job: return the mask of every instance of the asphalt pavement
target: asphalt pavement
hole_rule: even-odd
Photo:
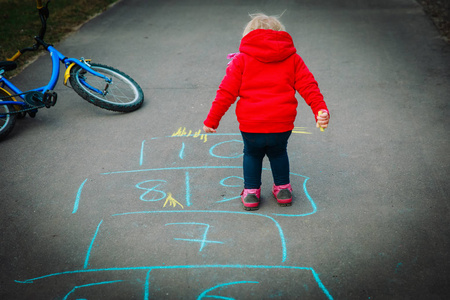
[[[68,57],[85,58],[114,67],[130,75],[140,84],[145,95],[144,105],[136,112],[124,114],[105,111],[88,103],[60,81],[57,87],[58,101],[55,107],[40,110],[35,118],[19,119],[11,135],[0,144],[1,181],[0,186],[1,266],[0,299],[436,299],[447,299],[450,295],[449,143],[450,49],[415,0],[354,1],[264,1],[210,0],[166,1],[122,0],[55,47]],[[294,132],[288,144],[295,201],[291,207],[279,207],[270,192],[272,181],[267,159],[264,163],[261,209],[252,213],[243,210],[238,196],[242,189],[242,143],[233,106],[223,119],[217,133],[205,135],[200,130],[227,65],[226,54],[237,52],[243,28],[256,11],[281,17],[300,54],[317,79],[331,113],[330,127],[321,133],[315,126],[313,114],[301,98]],[[24,90],[44,85],[50,77],[51,60],[44,55],[11,80]]]

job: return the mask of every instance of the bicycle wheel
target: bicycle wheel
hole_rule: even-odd
[[[130,77],[124,73],[114,68],[105,65],[92,63],[90,67],[97,72],[102,74],[107,77],[112,79],[112,82],[108,83],[103,79],[88,72],[79,66],[74,64],[70,72],[70,83],[73,88],[82,98],[99,107],[109,110],[121,112],[131,112],[138,109],[142,104],[144,100],[144,95],[139,85]]]
[[[16,119],[16,115],[14,114],[7,114],[14,111],[14,107],[11,105],[1,105],[4,100],[0,99],[0,140],[4,139],[12,130],[15,124]],[[6,96],[10,96],[4,92],[5,91],[0,90],[0,97]]]

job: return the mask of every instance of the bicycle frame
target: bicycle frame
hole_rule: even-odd
[[[53,90],[57,83],[59,78],[60,68],[60,61],[64,64],[66,68],[66,77],[70,71],[70,70],[75,64],[79,66],[88,72],[103,79],[110,84],[111,79],[91,69],[87,63],[82,59],[81,61],[77,59],[65,57],[63,54],[50,45],[46,45],[44,41],[39,41],[46,49],[50,54],[52,61],[52,72],[51,77],[47,85],[34,89],[25,92],[33,92],[35,91],[45,93],[45,92]],[[17,94],[23,99],[25,99],[24,92],[18,88],[8,80],[0,73],[0,88],[4,88],[5,85],[12,91]],[[14,105],[27,106],[28,104],[24,102],[20,101],[2,101],[0,105]],[[83,82],[88,88],[97,93],[102,94],[103,92],[95,88],[90,86],[85,82]]]

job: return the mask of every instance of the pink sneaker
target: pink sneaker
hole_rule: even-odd
[[[256,210],[259,208],[260,198],[260,194],[261,190],[260,188],[258,189],[244,189],[241,194],[241,200],[243,204],[245,210]]]
[[[290,182],[289,184],[277,186],[274,183],[272,191],[277,201],[280,206],[290,206],[292,203],[292,190],[293,192]]]

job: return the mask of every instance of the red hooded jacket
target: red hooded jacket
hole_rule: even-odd
[[[241,52],[233,58],[220,85],[207,118],[203,123],[208,127],[217,128],[222,117],[239,96],[236,108],[236,113],[239,124],[239,129],[244,132],[257,133],[274,133],[290,131],[294,128],[294,123],[297,113],[297,107],[298,103],[295,94],[297,90],[311,108],[316,117],[319,110],[328,110],[316,81],[300,56],[296,52],[292,38],[287,32],[262,29],[252,31],[242,38],[239,50]]]

